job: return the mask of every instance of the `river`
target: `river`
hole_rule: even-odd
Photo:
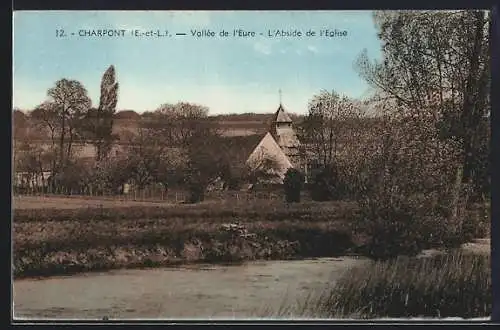
[[[121,270],[99,273],[89,273],[63,277],[55,277],[40,279],[23,279],[14,281],[13,288],[15,318],[50,319],[121,319],[238,318],[249,318],[267,316],[286,306],[288,312],[295,314],[305,299],[313,297],[341,276],[353,266],[360,265],[365,260],[347,257],[292,261],[269,261],[251,262],[241,265],[193,265],[180,267],[149,269]]]

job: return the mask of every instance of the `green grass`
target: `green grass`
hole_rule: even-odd
[[[372,262],[367,266],[354,269],[330,288],[317,302],[316,314],[321,316],[334,318],[343,317],[366,318],[385,317],[461,317],[466,318],[491,316],[492,304],[490,256],[456,251],[452,253],[424,258],[414,258],[400,257],[392,261],[378,262]]]

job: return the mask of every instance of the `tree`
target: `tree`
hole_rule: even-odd
[[[305,179],[304,175],[300,171],[293,168],[289,168],[285,174],[284,183],[285,197],[287,202],[292,203],[296,203],[300,202],[301,190],[304,184]]]
[[[461,183],[471,184],[478,179],[477,172],[485,173],[474,165],[474,160],[483,157],[479,154],[487,148],[481,147],[488,138],[485,134],[485,128],[489,126],[489,97],[488,93],[490,79],[489,60],[489,27],[491,23],[491,15],[481,11],[452,11],[442,12],[428,11],[418,12],[376,12],[375,18],[383,48],[384,62],[373,62],[369,60],[366,51],[357,59],[357,67],[364,78],[374,87],[397,100],[406,114],[418,121],[425,117],[432,119],[440,134],[441,140],[446,139],[460,142],[461,160],[457,165],[457,187],[462,187]]]
[[[222,177],[223,165],[223,157],[217,144],[220,138],[217,130],[213,127],[211,123],[205,121],[202,117],[198,129],[190,134],[190,138],[186,141],[187,159],[187,166],[185,174],[185,181],[191,194],[190,198],[190,202],[194,203],[199,201],[203,201],[205,192],[208,186],[215,182],[218,178]]]
[[[165,104],[142,120],[141,127],[149,137],[149,144],[156,149],[156,155],[168,153],[168,149],[179,150],[186,158],[185,162],[175,168],[179,170],[182,165],[183,181],[191,192],[191,202],[197,202],[203,200],[206,188],[221,175],[221,165],[222,155],[217,148],[217,142],[219,138],[219,131],[215,122],[208,117],[208,108],[200,105],[182,102],[174,105]],[[178,176],[171,172],[169,174],[167,169],[164,165],[162,171],[156,171],[155,177],[178,182]]]
[[[73,142],[79,137],[79,128],[84,115],[91,106],[91,101],[84,86],[79,82],[75,80],[61,79],[54,84],[56,85],[48,90],[48,95],[50,99],[40,105],[31,113],[31,117],[38,119],[39,123],[45,127],[50,132],[51,140],[58,153],[58,157],[55,163],[55,167],[61,168],[71,159]]]
[[[21,140],[26,136],[29,126],[28,119],[25,113],[20,110],[15,108],[13,111],[12,115],[12,119],[13,137],[15,140]]]
[[[164,104],[144,118],[141,123],[141,127],[154,133],[155,138],[164,144],[173,147],[186,147],[190,143],[194,141],[195,133],[201,130],[208,132],[209,129],[216,133],[216,128],[215,123],[208,118],[208,108],[204,106],[183,102],[175,104]]]
[[[255,155],[255,157],[253,157],[247,161],[246,166],[244,170],[244,177],[248,182],[252,184],[277,182],[280,178],[279,170],[282,165],[275,156],[271,154],[267,151],[265,147],[262,147]]]
[[[324,90],[310,100],[308,114],[300,126],[300,132],[301,140],[308,145],[308,151],[312,154],[312,158],[318,161],[323,167],[334,163],[338,155],[339,150],[347,137],[346,122],[360,117],[360,110],[352,100],[333,91],[329,92]]]
[[[358,71],[386,100],[385,108],[389,108],[386,124],[381,131],[379,148],[371,165],[371,176],[376,179],[368,186],[360,202],[363,221],[372,238],[369,244],[372,256],[382,258],[403,253],[415,254],[433,242],[456,244],[463,242],[464,234],[465,209],[468,205],[471,187],[478,172],[474,161],[485,150],[478,147],[488,139],[484,129],[489,118],[489,98],[487,91],[489,81],[488,26],[489,17],[482,11],[411,12],[377,12],[374,17],[382,43],[383,61],[369,61],[366,51],[356,61]]]
[[[118,89],[119,85],[116,81],[115,73],[115,69],[112,64],[104,73],[101,82],[100,95],[100,99],[98,108],[90,108],[86,114],[82,126],[82,130],[86,139],[89,139],[94,146],[96,151],[96,160],[99,161],[107,155],[111,148],[112,144],[116,137],[113,134],[113,118],[116,111],[116,107],[118,99]]]

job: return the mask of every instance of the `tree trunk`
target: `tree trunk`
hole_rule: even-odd
[[[63,109],[61,125],[61,132],[59,144],[60,151],[59,149],[60,154],[60,158],[59,161],[61,165],[64,163],[64,144],[66,128],[65,115],[65,110]]]
[[[479,11],[474,13],[476,19],[475,32],[475,37],[470,58],[470,65],[466,85],[465,97],[462,111],[463,137],[463,141],[462,160],[457,169],[455,184],[453,189],[452,208],[452,222],[457,225],[459,230],[461,230],[463,220],[459,213],[460,211],[460,196],[465,184],[465,189],[462,204],[463,207],[467,207],[471,180],[472,176],[470,163],[474,156],[475,152],[474,147],[478,124],[476,124],[477,109],[475,109],[475,103],[477,95],[481,88],[479,78],[479,60],[484,34],[484,14]]]

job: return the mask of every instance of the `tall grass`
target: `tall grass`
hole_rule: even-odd
[[[459,317],[466,318],[490,316],[492,307],[491,276],[490,256],[459,252],[453,252],[448,254],[422,258],[399,257],[394,260],[381,262],[372,262],[364,267],[355,268],[343,277],[318,300],[316,313],[322,317],[337,318],[341,317],[358,318],[395,317]]]

